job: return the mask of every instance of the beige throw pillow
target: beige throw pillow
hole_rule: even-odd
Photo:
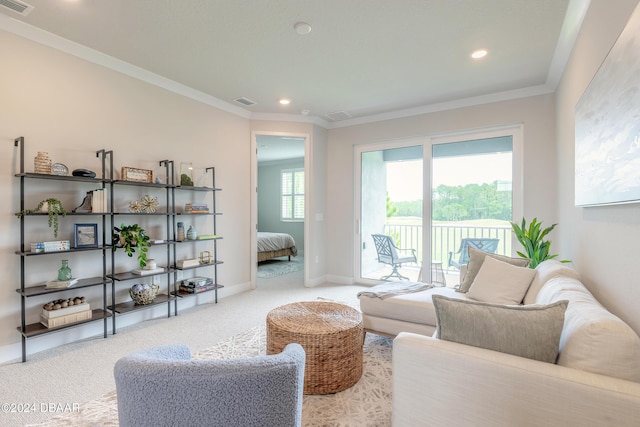
[[[516,305],[521,303],[537,271],[524,267],[518,267],[510,264],[490,257],[486,257],[467,294],[469,298],[480,301],[498,304],[509,304]]]
[[[521,258],[513,258],[501,255],[489,253],[468,246],[469,260],[467,267],[467,271],[457,291],[460,292],[467,293],[469,289],[480,269],[486,256],[521,267],[527,267],[530,261],[529,259]]]
[[[441,295],[432,295],[437,318],[436,333],[439,339],[450,341],[550,363],[555,363],[558,355],[560,338],[564,322],[564,314],[569,302],[565,300],[547,305],[509,306],[449,298]]]

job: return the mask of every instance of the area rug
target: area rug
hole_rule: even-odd
[[[283,260],[270,260],[264,261],[258,264],[257,273],[257,278],[270,278],[295,272],[302,270],[305,264],[301,261],[293,258],[291,261]]]
[[[380,427],[391,426],[391,339],[367,333],[363,349],[364,365],[362,378],[352,387],[344,391],[330,395],[305,395],[303,401],[303,427]],[[118,426],[116,392],[113,391],[98,399],[81,404],[79,412],[55,417],[43,423],[30,425],[51,427],[74,426]],[[266,335],[264,325],[249,330],[195,354],[194,359],[227,359],[266,354]]]

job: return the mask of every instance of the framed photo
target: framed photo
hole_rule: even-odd
[[[153,174],[152,170],[139,169],[135,168],[126,167],[122,167],[121,172],[121,179],[127,181],[143,182],[148,183],[153,183]]]
[[[74,248],[83,248],[98,247],[98,228],[97,224],[75,224],[74,233]]]

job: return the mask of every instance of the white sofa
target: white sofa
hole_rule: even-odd
[[[411,294],[394,296],[383,300],[360,296],[365,327],[370,331],[377,331],[387,335],[396,335],[393,346],[393,426],[640,426],[640,338],[629,326],[601,306],[579,280],[578,272],[556,261],[546,261],[539,265],[532,283],[524,299],[524,303],[549,304],[564,300],[569,300],[560,337],[558,361],[553,364],[431,337],[436,325],[432,295],[438,294],[469,301],[468,296],[447,288],[435,288]]]

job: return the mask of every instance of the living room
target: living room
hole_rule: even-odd
[[[24,135],[28,162],[40,151],[47,151],[52,159],[74,169],[99,169],[100,164],[94,153],[101,149],[113,150],[116,167],[126,166],[157,171],[159,160],[166,159],[216,167],[217,186],[223,189],[219,195],[221,252],[224,264],[219,273],[220,301],[255,288],[252,235],[255,225],[252,202],[254,171],[252,133],[308,134],[311,142],[307,155],[312,163],[308,200],[313,218],[321,217],[305,234],[305,259],[309,261],[305,285],[309,287],[326,283],[349,285],[354,283],[354,147],[363,144],[421,137],[430,137],[515,125],[523,127],[522,186],[524,216],[559,224],[553,235],[553,251],[572,262],[590,291],[605,307],[640,333],[640,290],[631,274],[636,246],[640,233],[640,207],[637,203],[584,208],[574,206],[575,106],[636,8],[638,0],[592,1],[589,5],[566,66],[559,73],[557,86],[543,93],[495,94],[479,103],[472,99],[462,103],[445,103],[418,109],[415,114],[325,127],[318,120],[294,120],[287,116],[254,117],[242,107],[216,106],[216,99],[179,94],[186,88],[165,89],[161,76],[155,85],[105,66],[109,59],[97,55],[90,60],[82,58],[82,47],[39,42],[40,33],[29,31],[5,15],[0,15],[0,49],[7,53],[2,69],[0,124],[5,150],[1,160],[4,173],[0,183],[10,201],[3,206],[0,229],[6,237],[0,261],[8,277],[0,295],[0,363],[16,363],[20,356],[20,299],[15,290],[20,284],[20,262],[15,253],[20,237],[15,213],[20,210],[16,176],[17,153],[12,141]],[[101,324],[54,334],[29,341],[29,355],[101,334]],[[52,263],[30,280],[48,280],[48,273],[58,268]],[[149,311],[149,318],[166,315],[165,308]],[[124,326],[146,320],[144,316],[124,320]],[[89,271],[91,267],[76,265],[77,272]]]

